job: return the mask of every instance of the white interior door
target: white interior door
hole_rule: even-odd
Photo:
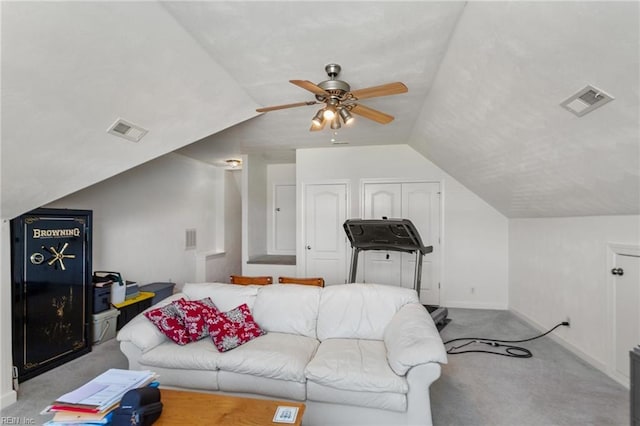
[[[628,385],[630,374],[629,353],[632,349],[640,344],[640,256],[621,254],[616,254],[614,267],[611,272],[614,277],[614,347],[615,351],[614,360],[614,373]]]
[[[402,183],[402,212],[403,218],[409,219],[416,227],[425,246],[432,246],[434,251],[424,256],[422,262],[422,270],[420,292],[420,299],[423,304],[438,305],[440,301],[439,276],[440,209],[440,183],[421,182],[419,183]],[[415,269],[416,254],[402,253],[402,269],[401,274],[403,287],[413,288]]]
[[[433,252],[424,256],[422,264],[422,273],[420,299],[423,304],[439,305],[440,297],[439,293],[440,235],[440,184],[431,182],[400,182],[396,183],[365,183],[363,190],[363,215],[365,219],[402,218],[411,220],[418,230],[424,244],[433,246]],[[393,252],[372,251],[362,254],[362,266],[358,272],[358,280],[369,283],[376,283],[414,288],[416,254]]]
[[[390,251],[365,251],[360,254],[359,262],[362,262],[358,272],[356,281],[367,283],[374,283],[401,286],[400,269],[401,253]],[[364,185],[364,219],[400,218],[402,214],[402,192],[400,183],[375,183]]]
[[[276,184],[274,187],[274,211],[273,240],[274,244],[273,251],[278,254],[295,254],[296,222],[296,190],[295,185],[285,184]]]
[[[313,184],[305,186],[304,215],[305,263],[305,272],[307,277],[322,277],[325,281],[325,285],[342,284],[346,283],[346,235],[343,228],[346,217],[346,206],[347,189],[346,184]]]

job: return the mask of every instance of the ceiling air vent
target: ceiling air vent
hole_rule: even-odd
[[[613,100],[614,98],[601,90],[589,85],[560,104],[564,108],[580,117],[592,111]]]
[[[124,138],[131,141],[136,142],[140,141],[143,136],[145,136],[148,131],[139,126],[133,124],[120,118],[111,125],[107,131],[107,133]]]

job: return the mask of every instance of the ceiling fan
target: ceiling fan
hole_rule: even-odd
[[[406,93],[408,89],[402,82],[396,82],[352,91],[350,85],[344,81],[336,79],[341,70],[341,66],[337,64],[329,64],[324,67],[330,79],[316,84],[306,80],[290,80],[291,83],[311,92],[315,95],[315,101],[302,102],[259,108],[256,112],[266,112],[283,109],[320,104],[325,104],[313,117],[310,131],[322,130],[328,121],[332,129],[340,129],[342,120],[347,125],[353,118],[352,113],[382,124],[387,124],[394,120],[393,116],[360,104],[358,101],[362,99]]]

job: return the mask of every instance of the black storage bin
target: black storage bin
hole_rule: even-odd
[[[111,290],[109,285],[105,287],[94,287],[93,292],[93,313],[95,314],[103,312],[110,309],[110,298]]]
[[[120,313],[117,319],[117,323],[116,330],[118,331],[131,320],[140,313],[151,306],[152,302],[152,298],[146,298],[148,299],[141,300],[118,309]]]
[[[168,297],[173,294],[175,283],[169,282],[155,282],[140,287],[139,290],[142,292],[153,292],[155,295],[152,300],[150,305],[154,305],[160,301]]]

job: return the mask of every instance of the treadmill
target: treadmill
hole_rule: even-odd
[[[414,224],[409,219],[390,219],[382,217],[384,219],[349,219],[345,221],[343,227],[351,244],[352,250],[349,278],[349,283],[354,283],[356,279],[359,254],[363,251],[373,250],[384,251],[398,251],[408,253],[415,253],[416,259],[413,287],[420,297],[422,266],[423,255],[433,252],[433,246],[424,246],[418,231]],[[429,305],[424,305],[429,312],[439,329],[446,325],[448,312],[446,308]]]

